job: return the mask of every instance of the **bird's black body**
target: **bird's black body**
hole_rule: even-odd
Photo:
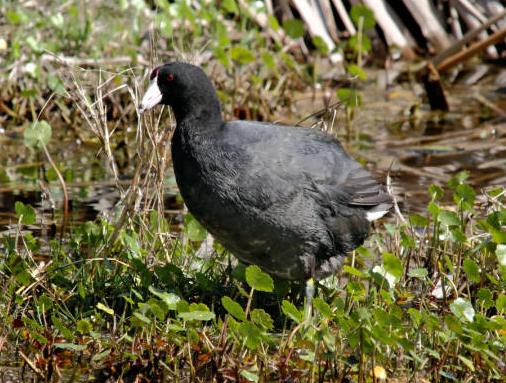
[[[157,83],[163,97],[161,102],[171,105],[175,113],[177,124],[172,140],[172,157],[177,183],[188,209],[207,230],[236,256],[244,262],[258,265],[269,273],[286,279],[323,278],[335,272],[341,265],[345,253],[362,244],[369,232],[368,212],[385,211],[390,207],[390,197],[371,175],[345,153],[337,140],[317,130],[249,121],[224,122],[221,118],[219,103],[211,83],[199,68],[183,63],[171,63],[157,69]]]

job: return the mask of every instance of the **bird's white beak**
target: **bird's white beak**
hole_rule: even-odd
[[[162,98],[162,95],[157,83],[157,76],[152,81],[142,99],[140,105],[139,109],[140,113],[142,113],[147,110],[152,108],[161,102]]]

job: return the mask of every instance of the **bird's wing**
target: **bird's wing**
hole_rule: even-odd
[[[238,190],[242,198],[246,198],[249,203],[264,209],[275,204],[286,202],[300,193],[313,194],[319,200],[351,206],[360,206],[368,209],[389,202],[390,198],[382,186],[368,172],[346,154],[336,139],[317,130],[254,122],[238,121],[225,124],[226,143],[231,146],[227,150],[238,151],[245,160],[241,161],[237,173],[240,179],[237,180]]]

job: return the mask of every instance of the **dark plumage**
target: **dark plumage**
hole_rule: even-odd
[[[172,157],[177,183],[188,209],[209,232],[244,263],[256,264],[269,273],[287,279],[323,278],[335,272],[341,265],[345,254],[363,243],[369,232],[369,221],[385,214],[391,206],[390,197],[368,172],[346,154],[336,139],[317,130],[249,121],[236,121],[224,122],[221,117],[220,104],[212,84],[200,68],[186,63],[169,63],[153,70],[152,83],[141,103],[142,111],[159,103],[171,105],[176,118],[177,126],[172,139]]]

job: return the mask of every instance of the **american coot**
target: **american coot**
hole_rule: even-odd
[[[298,280],[310,278],[321,279],[334,273],[342,264],[345,254],[363,243],[368,234],[370,222],[386,214],[391,206],[390,196],[365,169],[348,156],[335,138],[313,129],[250,121],[223,121],[219,101],[213,86],[202,69],[188,63],[172,62],[154,69],[151,75],[151,83],[141,102],[140,109],[144,111],[158,104],[171,105],[177,124],[171,143],[173,165],[178,186],[189,211],[220,242],[244,263],[257,265],[267,272],[285,279]]]

